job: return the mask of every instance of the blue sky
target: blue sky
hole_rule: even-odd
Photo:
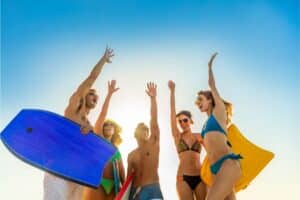
[[[294,190],[300,179],[298,171],[300,159],[296,153],[300,150],[298,143],[300,138],[297,127],[299,108],[297,100],[299,99],[300,51],[300,20],[299,1],[294,0],[286,1],[164,1],[78,1],[61,1],[7,0],[1,2],[1,113],[0,130],[4,127],[21,108],[27,107],[42,108],[62,114],[70,95],[87,75],[102,54],[106,44],[114,48],[116,53],[113,63],[105,67],[95,86],[100,92],[100,104],[106,91],[106,81],[113,78],[117,79],[121,89],[113,100],[109,116],[123,123],[125,141],[122,148],[125,156],[135,145],[131,132],[138,121],[148,120],[149,103],[143,92],[146,81],[153,80],[158,83],[159,91],[160,124],[164,134],[162,143],[164,147],[174,146],[170,134],[168,116],[168,92],[166,84],[169,79],[173,79],[177,84],[177,109],[191,109],[195,117],[195,132],[199,130],[206,116],[200,114],[193,104],[196,92],[202,88],[207,88],[207,61],[214,50],[219,52],[214,69],[218,88],[223,97],[233,102],[235,109],[234,120],[250,139],[260,145],[275,152],[276,158],[255,181],[251,187],[239,194],[242,199],[248,199],[269,194],[273,191],[286,190],[291,195],[289,199],[297,198]],[[30,181],[24,174],[35,174],[34,185],[39,189],[27,188],[27,195],[32,199],[39,199],[42,192],[40,184],[42,173],[18,161],[1,146],[0,151],[0,163],[4,163],[4,169],[0,173],[0,189],[9,177],[14,180],[22,176],[20,183]],[[174,180],[161,177],[164,190],[168,189],[167,199],[176,198]],[[171,161],[178,162],[174,147],[162,151],[161,175],[168,169],[165,155],[174,155]],[[12,180],[10,184],[6,184],[7,195],[14,189]],[[94,121],[100,106],[91,115],[91,120]],[[169,172],[171,177],[176,175],[176,164],[173,170]],[[280,198],[280,194],[274,194],[273,199]],[[127,120],[129,115],[130,121],[123,120],[125,115]],[[282,170],[288,167],[287,171],[282,174]],[[136,111],[131,117],[132,110]],[[15,174],[14,168],[19,174]]]

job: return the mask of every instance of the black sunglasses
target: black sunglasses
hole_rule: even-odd
[[[188,118],[186,118],[178,120],[180,124],[184,122],[185,123],[186,123],[188,122]]]

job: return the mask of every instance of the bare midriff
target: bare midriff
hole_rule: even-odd
[[[208,158],[211,164],[212,164],[218,160],[225,155],[232,153],[232,151],[230,147],[229,147],[227,143],[227,139],[226,135],[217,131],[212,131],[205,134],[204,142]]]
[[[179,165],[177,173],[177,176],[188,175],[192,176],[196,176],[200,174],[201,165],[200,160],[200,153],[192,151],[184,151],[186,152],[181,152],[179,155]]]

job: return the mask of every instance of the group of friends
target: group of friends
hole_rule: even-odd
[[[234,185],[238,181],[242,174],[239,162],[241,156],[233,153],[227,138],[227,127],[230,123],[232,106],[229,102],[224,101],[217,90],[212,69],[212,65],[217,53],[214,53],[208,63],[208,73],[210,90],[202,90],[197,94],[197,98],[195,102],[200,111],[206,113],[208,117],[202,129],[201,133],[193,133],[191,129],[193,122],[191,112],[184,110],[177,113],[175,103],[175,83],[169,80],[168,85],[170,92],[170,117],[171,131],[178,154],[179,159],[176,186],[179,199],[184,200],[190,200],[194,199],[201,200],[231,200],[236,199],[234,189]],[[138,200],[163,199],[163,195],[160,188],[158,171],[159,163],[160,141],[160,132],[157,115],[157,85],[150,81],[146,86],[146,93],[149,97],[150,101],[150,113],[151,117],[149,126],[144,123],[139,123],[134,132],[134,136],[137,142],[137,146],[133,151],[129,153],[127,162],[128,164],[126,175],[121,156],[116,156],[117,166],[120,182],[123,183],[128,175],[134,174],[133,183],[129,199]],[[94,126],[90,122],[88,119],[89,112],[97,105],[98,100],[98,96],[95,89],[91,89],[93,84],[101,72],[105,63],[110,63],[114,53],[112,49],[106,48],[105,53],[93,69],[90,74],[81,84],[69,99],[69,103],[65,111],[64,116],[69,119],[74,121],[81,125],[81,133],[86,134],[91,131],[104,138],[117,148],[122,143],[121,132],[121,127],[114,121],[106,118],[111,98],[119,89],[116,85],[116,80],[108,81],[108,90],[100,113]],[[46,173],[44,179],[44,200],[58,200],[62,199],[73,200],[111,200],[116,197],[113,171],[114,169],[113,163],[109,162],[104,169],[101,185],[96,189],[80,185],[60,178],[50,174]],[[200,155],[202,148],[205,148],[209,161],[211,164],[210,168],[214,180],[212,186],[208,187],[203,181],[200,174],[201,166]]]

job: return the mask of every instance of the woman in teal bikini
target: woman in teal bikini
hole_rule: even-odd
[[[211,58],[208,64],[209,74],[209,83],[210,91],[199,91],[196,103],[201,112],[207,112],[208,118],[202,130],[201,135],[203,139],[208,158],[211,164],[210,168],[212,173],[214,176],[214,182],[207,194],[207,200],[220,200],[222,199],[231,200],[235,199],[234,186],[241,176],[241,169],[239,163],[241,156],[233,153],[227,140],[226,129],[229,120],[231,108],[231,104],[223,100],[220,96],[216,88],[212,68],[212,63],[217,54],[216,52]]]
[[[96,189],[86,187],[83,196],[83,200],[113,200],[118,192],[120,184],[124,182],[125,176],[125,172],[120,153],[117,151],[115,155],[111,159],[104,169],[100,187]],[[113,144],[117,148],[121,144],[122,140],[120,136],[121,131],[121,127],[117,123],[112,120],[105,120],[107,113],[110,99],[113,93],[117,91],[120,88],[116,88],[116,82],[114,80],[108,83],[108,92],[100,114],[97,120],[95,125],[94,132],[104,138],[109,142]]]

